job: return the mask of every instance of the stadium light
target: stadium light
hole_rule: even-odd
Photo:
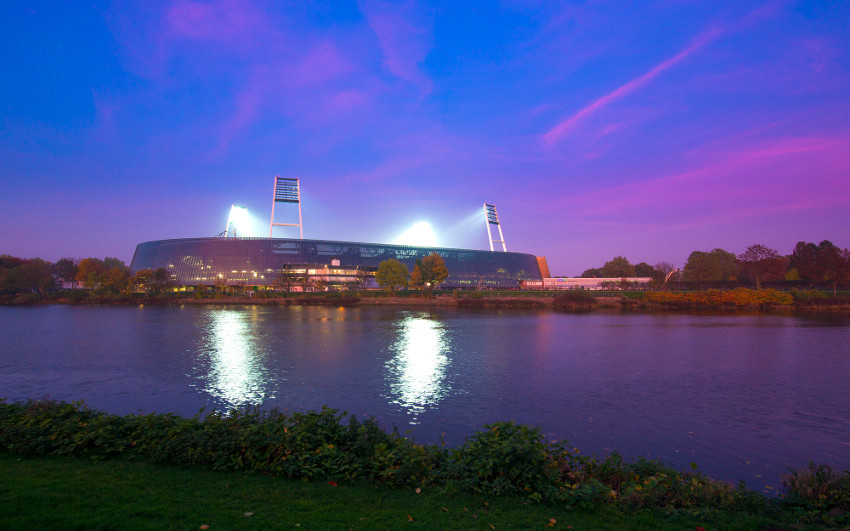
[[[251,225],[251,221],[247,207],[235,204],[233,204],[230,211],[227,224],[224,235],[226,237],[234,237],[238,235],[244,235],[246,231],[248,231]]]
[[[426,221],[420,221],[415,223],[401,235],[397,237],[394,243],[398,245],[407,245],[433,247],[438,246],[436,236],[430,224]]]
[[[493,243],[500,243],[502,246],[503,252],[507,252],[505,241],[495,205],[484,203],[484,213],[487,224],[488,238],[490,241],[490,250],[494,251]],[[499,236],[498,240],[494,239],[491,232],[491,225],[497,225]]]

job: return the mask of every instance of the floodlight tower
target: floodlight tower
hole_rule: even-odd
[[[240,233],[244,231],[246,227],[248,219],[248,211],[247,207],[234,203],[231,207],[226,226],[225,231],[219,234],[220,237],[237,237],[239,232]]]
[[[272,238],[273,226],[286,226],[299,227],[300,235],[300,239],[303,239],[303,234],[302,217],[300,195],[300,182],[298,178],[283,178],[276,175],[274,187],[273,198],[269,238]],[[296,203],[298,206],[298,223],[275,223],[275,204],[278,203]]]
[[[493,243],[500,243],[502,246],[503,252],[507,252],[507,250],[495,205],[484,203],[484,209],[485,219],[487,224],[488,236],[490,243],[490,250],[494,251]],[[497,225],[500,240],[494,240],[491,231],[491,225]]]

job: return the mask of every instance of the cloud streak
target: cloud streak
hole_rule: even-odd
[[[675,55],[662,62],[644,74],[622,85],[613,91],[601,97],[561,122],[545,134],[542,139],[544,146],[549,147],[557,143],[570,134],[578,124],[599,111],[639,89],[653,80],[665,71],[679,63],[721,35],[722,30],[715,28],[707,31],[698,36],[690,45]]]

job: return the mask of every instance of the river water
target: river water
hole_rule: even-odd
[[[627,457],[654,457],[683,469],[695,461],[703,472],[731,481],[745,480],[752,489],[776,492],[782,471],[814,461],[850,469],[850,319],[846,316],[626,314],[441,309],[409,310],[387,307],[338,308],[320,307],[137,307],[40,306],[0,308],[0,396],[9,400],[44,398],[85,401],[89,406],[115,413],[170,412],[191,416],[203,408],[233,408],[251,404],[301,412],[327,405],[362,416],[373,415],[386,427],[396,426],[421,442],[436,442],[441,436],[452,446],[487,423],[507,419],[540,427],[548,439],[565,439],[585,453],[619,452]]]

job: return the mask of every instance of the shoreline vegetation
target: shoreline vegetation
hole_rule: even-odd
[[[0,468],[13,471],[3,490],[5,499],[22,495],[15,486],[25,480],[14,473],[14,466],[73,467],[107,475],[111,469],[133,467],[136,474],[167,474],[165,467],[178,467],[177,475],[235,474],[228,483],[251,482],[245,474],[260,474],[269,489],[300,490],[308,496],[329,496],[317,490],[342,487],[331,496],[363,495],[396,497],[394,503],[410,503],[422,492],[438,501],[431,525],[440,526],[448,518],[470,518],[451,503],[474,504],[471,515],[494,528],[490,511],[509,514],[498,521],[506,528],[513,522],[557,511],[562,528],[571,514],[580,518],[603,518],[591,527],[620,527],[616,521],[651,521],[644,526],[657,528],[652,519],[670,526],[696,526],[801,529],[850,525],[850,473],[815,464],[783,474],[783,493],[771,498],[750,489],[742,482],[735,486],[703,474],[694,463],[688,471],[678,471],[657,461],[641,459],[629,462],[615,453],[602,457],[587,455],[563,442],[546,441],[539,429],[507,422],[494,423],[469,436],[464,444],[451,449],[442,444],[419,444],[394,430],[384,430],[373,417],[363,420],[330,408],[293,414],[249,408],[185,418],[172,414],[112,415],[81,404],[45,400],[13,403],[0,400]],[[398,518],[401,526],[413,521],[428,526],[429,517],[420,512],[405,519],[390,505],[391,518]],[[341,514],[344,519],[364,516],[354,504]],[[49,483],[61,490],[64,479],[51,477]],[[314,517],[321,518],[321,502],[315,500]],[[228,495],[223,491],[211,494],[215,501]],[[114,478],[111,489],[128,479]],[[452,526],[470,527],[458,519]],[[296,487],[291,480],[302,480],[304,486]],[[17,513],[28,514],[23,505]]]
[[[516,291],[486,292],[446,292],[433,297],[422,296],[419,292],[395,293],[372,291],[323,292],[304,294],[266,291],[241,294],[227,294],[196,292],[185,292],[158,294],[100,294],[84,290],[69,290],[51,293],[46,297],[36,293],[0,298],[0,305],[76,304],[89,305],[250,305],[273,306],[308,305],[317,306],[368,306],[486,308],[499,309],[548,309],[564,311],[721,311],[725,312],[754,311],[774,313],[850,312],[850,292],[840,292],[835,296],[816,290],[779,291],[771,289],[753,290],[745,287],[725,290],[715,289],[700,291],[675,292],[671,291],[599,292],[580,290],[537,292]]]

